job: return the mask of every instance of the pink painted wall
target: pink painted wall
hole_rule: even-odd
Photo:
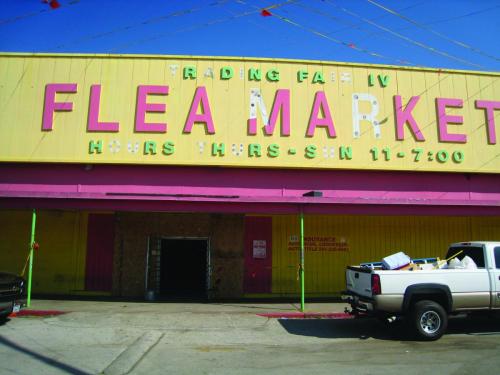
[[[301,205],[309,213],[378,214],[401,214],[500,215],[500,175],[487,174],[429,173],[354,171],[246,169],[156,166],[96,165],[88,168],[84,165],[2,163],[0,167],[0,207],[74,208],[79,209],[141,210],[269,213],[284,213],[297,212]],[[323,191],[323,198],[308,198],[301,195],[309,190]]]

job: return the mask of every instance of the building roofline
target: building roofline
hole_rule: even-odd
[[[194,60],[240,61],[250,62],[253,61],[262,63],[267,62],[298,64],[311,64],[330,65],[352,67],[367,67],[381,69],[392,69],[412,71],[417,71],[447,73],[472,74],[500,76],[500,72],[465,70],[442,68],[423,67],[419,66],[414,67],[393,65],[379,64],[355,63],[334,61],[318,60],[296,59],[274,58],[252,57],[222,56],[177,55],[138,54],[99,54],[71,53],[44,53],[22,52],[4,52],[0,51],[0,57],[41,57],[64,58],[95,58],[104,59],[108,58],[159,59]]]

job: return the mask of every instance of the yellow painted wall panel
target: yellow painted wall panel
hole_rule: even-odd
[[[413,258],[428,257],[445,257],[448,245],[452,243],[473,240],[500,240],[500,217],[459,217],[437,216],[350,216],[306,215],[304,220],[305,224],[305,237],[329,238],[335,237],[337,241],[346,243],[349,251],[330,251],[323,249],[309,250],[306,242],[305,267],[306,295],[315,296],[333,296],[345,288],[345,269],[348,265],[374,261],[380,261],[384,257],[400,251],[404,252]],[[288,250],[291,239],[300,237],[299,217],[288,215],[273,216],[273,258],[272,293],[276,295],[297,295],[300,291],[300,284],[297,278],[299,252]]]
[[[39,250],[35,251],[33,267],[33,293],[50,294],[71,294],[84,291],[85,271],[86,239],[87,214],[73,211],[37,211],[36,240],[40,246]],[[0,269],[20,274],[28,254],[31,229],[31,211],[0,211]]]
[[[28,211],[0,211],[0,270],[17,274],[21,273],[27,258],[30,246],[31,224],[32,213]]]

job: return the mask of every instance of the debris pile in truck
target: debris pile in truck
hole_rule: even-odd
[[[400,269],[409,265],[411,261],[411,258],[403,252],[399,252],[394,254],[393,254],[384,258],[383,257],[382,264],[384,269],[392,270],[396,269]]]
[[[360,264],[361,267],[365,267],[373,269],[394,270],[406,270],[410,271],[425,270],[448,269],[477,269],[477,265],[469,256],[465,256],[461,261],[457,257],[462,251],[458,252],[448,259],[442,260],[438,257],[434,258],[424,258],[412,259],[402,251],[383,258],[381,262],[373,262]]]

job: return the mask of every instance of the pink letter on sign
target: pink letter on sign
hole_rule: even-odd
[[[92,85],[90,92],[90,106],[88,118],[88,125],[87,130],[93,132],[119,132],[119,122],[99,122],[98,118],[99,116],[100,107],[101,85]]]
[[[330,111],[325,93],[321,91],[318,91],[315,96],[313,107],[310,118],[307,131],[307,136],[312,137],[314,136],[315,128],[319,126],[320,127],[326,127],[328,131],[328,137],[336,137],[336,133],[333,120]],[[321,111],[325,117],[319,118],[318,116]]]
[[[77,93],[77,83],[70,83],[68,84],[46,84],[44,106],[42,124],[42,130],[51,131],[53,127],[53,113],[56,111],[72,111],[73,107],[73,102],[55,102],[56,93]]]
[[[426,141],[416,121],[411,113],[416,105],[420,97],[418,96],[412,96],[408,103],[403,111],[402,106],[402,100],[400,95],[394,95],[394,105],[396,116],[396,140],[404,140],[404,126],[407,122],[409,124],[411,132],[417,141]]]
[[[136,113],[135,130],[137,132],[142,132],[165,133],[167,130],[167,123],[146,123],[145,118],[146,112],[164,113],[166,109],[166,104],[162,103],[148,103],[146,102],[148,94],[157,95],[168,95],[169,90],[169,86],[161,86],[139,85],[138,89]]]
[[[495,123],[494,110],[500,110],[500,102],[496,101],[476,100],[475,102],[476,108],[481,109],[485,109],[486,111],[487,127],[486,125],[488,140],[488,144],[496,144],[496,134]]]
[[[204,86],[199,86],[196,90],[194,98],[189,112],[188,117],[183,130],[184,133],[191,133],[193,125],[196,123],[206,123],[206,132],[209,134],[215,134],[215,129],[212,117],[206,89]],[[202,113],[198,115],[197,111],[201,102],[201,109]]]
[[[449,123],[458,124],[463,124],[463,116],[447,115],[446,112],[446,107],[463,108],[463,99],[443,98],[436,98],[438,118],[439,141],[444,142],[448,142],[467,143],[467,136],[464,134],[449,134],[447,127]]]
[[[271,112],[270,119],[268,120],[268,124],[264,124],[264,133],[267,135],[273,135],[279,112],[281,115],[281,136],[290,136],[290,90],[284,89],[279,89],[276,93],[275,98]],[[248,120],[248,131],[249,135],[257,135],[257,118],[255,117]]]

